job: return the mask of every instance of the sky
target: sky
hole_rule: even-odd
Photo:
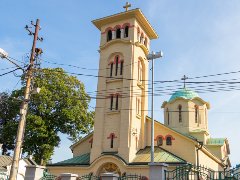
[[[240,63],[239,59],[240,45],[240,0],[197,0],[193,1],[185,0],[131,0],[132,8],[140,8],[159,35],[158,39],[151,41],[151,50],[156,51],[162,50],[165,56],[160,60],[155,61],[155,80],[179,80],[185,75],[191,78],[195,77],[240,71]],[[38,35],[44,38],[44,42],[38,42],[36,46],[43,49],[42,59],[53,62],[68,64],[95,69],[98,69],[100,32],[90,21],[124,11],[122,7],[126,2],[121,0],[92,0],[88,1],[70,0],[66,1],[60,0],[45,0],[37,1],[23,0],[19,1],[15,0],[1,0],[1,8],[0,15],[1,19],[0,30],[0,47],[8,52],[9,56],[21,61],[28,62],[26,56],[30,51],[32,43],[32,39],[24,28],[26,24],[30,25],[30,21],[39,18],[41,29]],[[222,85],[216,84],[211,86],[204,84],[191,85],[187,84],[188,88],[196,89],[200,89],[199,96],[212,105],[209,111],[209,129],[212,137],[227,137],[229,141],[231,153],[230,158],[233,166],[240,163],[240,122],[239,118],[240,114],[240,95],[239,90],[228,90],[232,88],[240,89],[238,84],[232,84]],[[156,119],[163,123],[163,115],[161,107],[162,103],[170,98],[169,94],[174,92],[179,84],[169,83],[167,84],[157,84],[155,89],[161,89],[167,93],[163,93],[159,96],[154,97],[155,104],[154,109]],[[66,135],[61,135],[61,145],[56,149],[52,158],[53,162],[56,162],[73,157],[69,147],[72,143],[68,140]],[[15,75],[11,73],[4,76],[0,76],[0,92],[5,91],[10,91],[20,86],[19,79],[21,78],[14,76],[22,74],[19,70]],[[193,81],[219,81],[223,80],[234,81],[239,81],[240,77],[240,73],[231,73],[228,74],[195,79]],[[77,78],[85,84],[87,92],[96,91],[97,78],[81,76]],[[98,72],[93,70],[83,70],[71,67],[61,66],[67,71],[71,72],[97,75]],[[5,60],[0,59],[0,74],[9,71],[3,69],[13,66]],[[57,65],[49,64],[43,61],[41,67],[58,67]],[[95,106],[95,101],[91,100],[91,106]],[[215,92],[209,92],[210,88],[215,89]]]

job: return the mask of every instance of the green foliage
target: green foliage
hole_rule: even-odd
[[[90,97],[86,94],[84,85],[75,77],[67,75],[62,68],[56,68],[54,69],[43,69],[39,72],[35,74],[34,81],[34,87],[40,87],[41,89],[40,93],[31,95],[31,100],[29,103],[29,107],[26,126],[23,151],[33,154],[35,159],[38,163],[45,164],[50,158],[53,153],[55,147],[59,145],[60,141],[59,133],[67,134],[75,142],[81,134],[86,134],[92,132],[94,113],[88,111],[88,105],[90,101]],[[19,111],[19,106],[8,109],[8,112],[12,112],[14,118],[7,123],[12,125],[18,120],[18,116],[15,111]],[[19,90],[13,91],[10,98],[23,98],[24,86],[24,80],[23,82],[23,87]],[[9,126],[5,125],[4,129]],[[16,133],[16,129],[12,132]],[[6,119],[9,119],[8,114]]]

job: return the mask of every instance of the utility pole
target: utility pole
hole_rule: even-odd
[[[28,108],[28,104],[30,100],[31,84],[32,76],[33,72],[32,71],[34,63],[35,54],[36,44],[37,40],[42,40],[42,38],[38,38],[38,33],[40,29],[39,23],[39,19],[38,18],[35,25],[32,21],[32,25],[35,26],[35,31],[34,33],[29,30],[27,25],[25,28],[26,28],[27,31],[28,29],[29,35],[34,35],[33,43],[32,46],[30,59],[30,63],[27,69],[26,78],[26,87],[24,95],[24,99],[20,108],[20,119],[18,127],[16,142],[13,158],[11,170],[9,180],[16,180],[19,166],[19,162],[21,153],[22,143],[23,145],[24,136],[26,121],[26,117]]]

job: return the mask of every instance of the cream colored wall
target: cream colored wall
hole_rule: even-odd
[[[204,151],[199,150],[199,165],[201,165],[205,167],[209,168],[215,171],[223,171],[223,168],[217,163],[216,162],[216,161],[211,158],[203,152]]]
[[[182,99],[178,99],[170,103],[167,103],[164,108],[164,123],[165,125],[178,131],[184,133],[188,133],[195,130],[200,129],[208,131],[207,111],[207,107],[204,103],[197,99],[189,100]],[[182,105],[182,122],[179,122],[179,118],[178,107],[180,105]],[[199,108],[198,115],[198,123],[195,122],[195,106],[196,104]],[[168,124],[167,113],[167,108],[169,111],[170,122],[168,126]]]
[[[73,157],[78,156],[83,154],[88,153],[91,151],[91,143],[88,142],[93,138],[93,135],[90,136],[83,141],[72,148]]]
[[[166,140],[163,141],[163,146],[159,146],[174,154],[180,157],[188,162],[195,164],[196,163],[195,154],[195,145],[192,141],[165,127],[156,122],[155,123],[155,127],[154,136],[155,138],[159,135],[166,137],[166,135],[172,135],[175,140],[172,140],[172,146],[166,145]],[[148,146],[152,145],[151,144],[151,139],[150,135],[151,129],[151,124],[150,126],[151,121],[149,119],[148,122],[148,130],[149,134],[148,139]],[[155,145],[156,147],[157,143],[155,140]]]
[[[219,159],[223,159],[228,156],[227,152],[226,151],[226,145],[224,144],[223,146],[217,145],[208,145],[206,146],[210,151],[211,152],[219,158]],[[225,147],[225,151],[224,149]]]
[[[147,115],[147,111],[142,111],[140,116],[136,114],[136,97],[141,98],[142,109],[147,110],[148,104],[147,95],[146,91],[148,88],[146,81],[142,84],[144,86],[139,87],[137,79],[138,77],[138,61],[140,57],[143,62],[145,70],[145,79],[148,79],[148,63],[146,60],[146,56],[142,48],[135,45],[138,40],[137,29],[138,25],[141,28],[135,19],[127,19],[127,20],[111,23],[102,27],[101,30],[102,34],[101,35],[100,51],[99,76],[108,77],[109,75],[109,63],[115,54],[119,54],[124,60],[124,71],[122,76],[117,76],[118,78],[123,76],[123,80],[99,78],[98,81],[98,92],[100,92],[97,97],[101,98],[104,97],[109,97],[110,94],[119,93],[121,96],[119,106],[121,110],[115,111],[110,111],[110,98],[101,99],[97,99],[97,104],[96,106],[101,108],[96,109],[96,115],[94,129],[94,139],[98,138],[100,142],[93,142],[93,147],[91,151],[91,163],[95,159],[100,156],[102,151],[118,151],[118,153],[126,162],[130,162],[134,158],[137,151],[145,146],[145,116]],[[114,39],[108,42],[106,41],[107,33],[105,32],[108,27],[114,28],[117,24],[122,26],[125,23],[129,23],[130,25],[128,38],[118,39]],[[117,137],[114,141],[114,148],[110,148],[110,140],[106,138],[113,132]],[[148,40],[148,47],[149,45],[149,38]],[[131,81],[128,79],[135,79]],[[144,33],[144,34],[146,38],[146,33]]]
[[[58,176],[62,173],[70,173],[77,174],[80,176],[88,174],[91,172],[95,175],[99,175],[99,171],[104,164],[109,163],[113,163],[117,165],[122,173],[126,172],[128,174],[136,174],[149,177],[149,167],[148,165],[130,166],[126,165],[126,164],[115,157],[111,156],[103,156],[105,157],[101,157],[95,161],[88,167],[79,167],[75,166],[69,167],[62,167],[58,166],[52,167],[54,166],[49,166],[48,169],[50,173]]]
[[[190,132],[190,135],[198,139],[198,141],[203,142],[205,145],[207,143],[207,139],[209,139],[209,135],[204,131],[200,132],[196,132],[198,133],[194,132],[195,133]]]

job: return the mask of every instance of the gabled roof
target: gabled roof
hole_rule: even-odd
[[[154,162],[169,163],[187,163],[186,161],[179,157],[160,147],[156,146],[154,149]],[[139,150],[136,155],[136,156],[131,164],[135,163],[137,164],[142,163],[144,163],[148,164],[151,160],[151,147],[148,146],[143,149]]]
[[[207,141],[207,145],[220,145],[220,146],[224,145],[226,138],[209,138]]]
[[[48,166],[67,166],[82,165],[89,165],[90,163],[90,153],[85,153],[87,154],[82,154],[82,155],[71,158],[57,163],[52,164],[48,164]]]
[[[11,156],[1,155],[0,158],[0,167],[4,167],[10,165],[12,162],[12,157]]]
[[[87,135],[75,143],[70,146],[71,151],[75,146],[76,146],[80,144],[88,138],[92,136],[93,135],[93,131]]]

